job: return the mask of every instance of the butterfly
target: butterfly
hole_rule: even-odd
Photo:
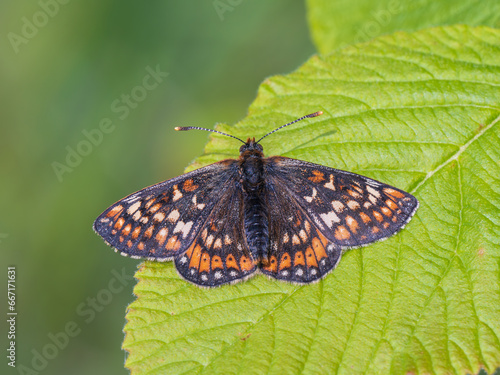
[[[248,138],[246,142],[229,134],[197,127],[179,127],[175,130],[199,129],[219,133],[242,141],[239,159],[226,159],[143,189],[124,198],[106,209],[94,222],[94,230],[105,242],[123,255],[157,261],[173,260],[178,273],[186,280],[199,286],[212,287],[244,280],[260,272],[275,279],[301,284],[313,283],[325,276],[337,266],[344,250],[366,245],[392,236],[407,224],[418,208],[418,200],[407,192],[360,175],[304,161],[279,156],[265,157],[260,140],[280,129],[303,119],[319,116],[323,112],[315,112],[279,127],[258,140]]]

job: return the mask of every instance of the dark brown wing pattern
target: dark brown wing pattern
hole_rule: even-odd
[[[219,200],[228,195],[233,194],[237,172],[236,160],[226,160],[188,173],[178,177],[141,190],[119,201],[110,207],[99,216],[94,223],[94,230],[111,246],[123,255],[160,261],[168,260],[186,251],[191,245],[201,230]]]
[[[384,239],[396,233],[406,225],[418,207],[418,200],[410,194],[396,188],[356,174],[284,157],[271,157],[266,159],[266,198],[271,206],[276,208],[270,216],[271,253],[276,261],[276,267],[271,264],[263,268],[263,272],[274,277],[296,282],[308,282],[323,276],[336,266],[339,260],[343,249],[361,246]],[[313,254],[317,266],[304,265],[303,258],[307,259],[306,253]]]

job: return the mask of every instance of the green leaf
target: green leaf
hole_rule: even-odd
[[[327,54],[338,48],[357,43],[366,42],[376,37],[398,31],[415,31],[426,27],[443,25],[464,24],[475,26],[483,25],[500,28],[500,2],[495,0],[378,0],[307,0],[308,10],[308,19],[312,34],[312,38],[317,48],[320,53]]]
[[[234,126],[220,125],[219,129],[243,138],[262,135],[284,123],[314,111],[323,110],[325,115],[282,129],[262,142],[267,155],[284,155],[362,174],[412,192],[422,204],[407,228],[385,241],[346,252],[336,270],[316,284],[299,286],[257,276],[246,282],[213,289],[201,289],[179,278],[172,263],[145,262],[136,275],[139,281],[134,291],[138,298],[129,307],[123,347],[130,353],[125,365],[135,374],[220,373],[288,374],[299,373],[393,374],[412,373],[454,374],[477,373],[481,367],[491,372],[500,365],[500,123],[500,30],[458,26],[395,34],[342,50],[327,57],[314,57],[293,74],[269,78],[261,86],[247,118]],[[215,134],[208,143],[205,154],[197,159],[196,166],[238,155],[239,142]]]

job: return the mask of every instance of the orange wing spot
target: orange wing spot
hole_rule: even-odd
[[[145,209],[147,209],[157,200],[154,198],[152,199],[150,199],[145,205]]]
[[[136,227],[132,233],[132,239],[134,239],[135,240],[138,236],[139,238],[139,233],[141,233],[141,227]]]
[[[373,227],[372,230],[373,235],[374,234],[380,232],[380,229],[377,227]]]
[[[122,205],[118,205],[111,209],[106,215],[106,217],[113,217],[118,214],[122,212],[123,211],[123,207]]]
[[[382,207],[381,210],[382,211],[384,215],[389,217],[392,216],[392,211],[387,207]]]
[[[139,242],[138,246],[136,247],[140,250],[144,250],[144,244],[143,242]]]
[[[312,171],[313,176],[307,178],[311,181],[315,183],[320,183],[325,180],[324,175],[321,171],[315,170]]]
[[[198,185],[195,185],[193,180],[191,179],[189,179],[185,181],[183,185],[183,190],[188,191],[186,192],[191,192],[197,189],[198,187]]]
[[[118,232],[116,231],[118,230],[114,229],[111,231],[112,235],[114,235]]]
[[[226,267],[229,268],[234,268],[238,270],[239,270],[238,264],[237,263],[233,255],[231,254],[229,254],[226,259]]]
[[[387,229],[389,227],[390,223],[386,222],[384,222],[383,225],[384,228]]]
[[[361,197],[362,199],[362,195],[355,191],[351,190],[347,190],[347,192],[351,197],[360,199]]]
[[[314,252],[317,259],[317,260],[321,260],[323,258],[327,257],[327,255],[325,251],[325,248],[323,244],[319,239],[315,237],[312,241],[312,247]]]
[[[205,271],[206,272],[210,272],[210,257],[207,252],[203,252],[201,256],[201,261],[199,271],[201,272]]]
[[[370,222],[371,220],[369,216],[362,212],[360,212],[360,216],[363,222],[366,223]]]
[[[348,239],[350,238],[350,234],[348,230],[343,226],[341,225],[342,226],[338,226],[334,234],[335,238],[338,240],[343,240]]]
[[[383,214],[381,214],[377,211],[373,210],[372,213],[378,222],[382,222],[384,219],[382,215]]]
[[[114,226],[115,229],[120,230],[122,227],[125,221],[126,220],[122,217],[118,219]]]
[[[289,254],[288,253],[284,253],[281,258],[279,268],[280,272],[283,268],[290,268],[291,266],[291,258]]]
[[[275,256],[271,256],[270,259],[269,264],[262,268],[270,272],[276,272],[277,270],[277,259]]]
[[[151,237],[154,229],[154,226],[149,226],[145,232],[144,235],[144,237],[149,238]]]
[[[220,256],[214,256],[213,255],[211,264],[212,270],[218,268],[219,268],[223,269],[223,265]]]
[[[347,225],[348,225],[351,232],[356,233],[359,228],[358,222],[353,218],[350,216],[346,216],[346,220],[345,218]]]
[[[188,249],[185,254],[188,258],[191,258],[195,247],[196,243],[193,243]]]
[[[393,216],[392,219],[393,222],[397,222],[397,216]]]
[[[326,237],[325,237],[319,232],[317,232],[318,236],[321,241],[321,244],[322,242],[323,246],[326,246],[329,241],[328,241]]]
[[[124,237],[122,236],[120,236],[119,239],[120,242],[123,242],[124,241]]]
[[[132,225],[130,223],[126,225],[122,232],[122,233],[124,236],[128,236],[131,230]]]
[[[312,248],[310,247],[309,246],[306,250],[305,254],[306,256],[306,262],[308,267],[318,267],[317,260],[316,262],[316,257],[314,256],[314,252]]]
[[[128,239],[126,246],[127,244],[127,247],[131,248],[133,245],[133,243],[129,240]]]
[[[190,260],[189,267],[198,269],[200,263],[201,255],[201,246],[197,245],[196,245],[192,251],[192,254]]]
[[[240,259],[240,264],[241,270],[246,271],[250,271],[252,268],[253,270],[253,265],[249,258],[245,256],[242,256]]]
[[[180,248],[181,242],[177,240],[177,236],[170,237],[166,244],[165,248],[168,250],[176,251]]]
[[[395,210],[399,208],[397,204],[393,201],[391,199],[387,199],[385,202],[387,206],[393,210]]]
[[[294,261],[294,266],[301,265],[305,266],[305,261],[303,252],[298,252],[295,254]]]
[[[383,191],[387,194],[392,196],[396,198],[403,198],[404,196],[404,194],[398,191],[391,188],[384,188]]]
[[[161,203],[158,203],[156,204],[149,209],[149,212],[154,213],[160,209],[161,205]]]

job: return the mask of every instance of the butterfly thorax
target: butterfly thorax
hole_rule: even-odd
[[[265,264],[267,263],[269,247],[268,215],[266,202],[264,202],[262,192],[264,188],[264,170],[263,149],[261,145],[255,142],[255,139],[248,139],[247,143],[240,148],[240,164],[239,168],[241,188],[242,188],[244,209],[244,223],[245,235],[253,260],[260,261]]]

